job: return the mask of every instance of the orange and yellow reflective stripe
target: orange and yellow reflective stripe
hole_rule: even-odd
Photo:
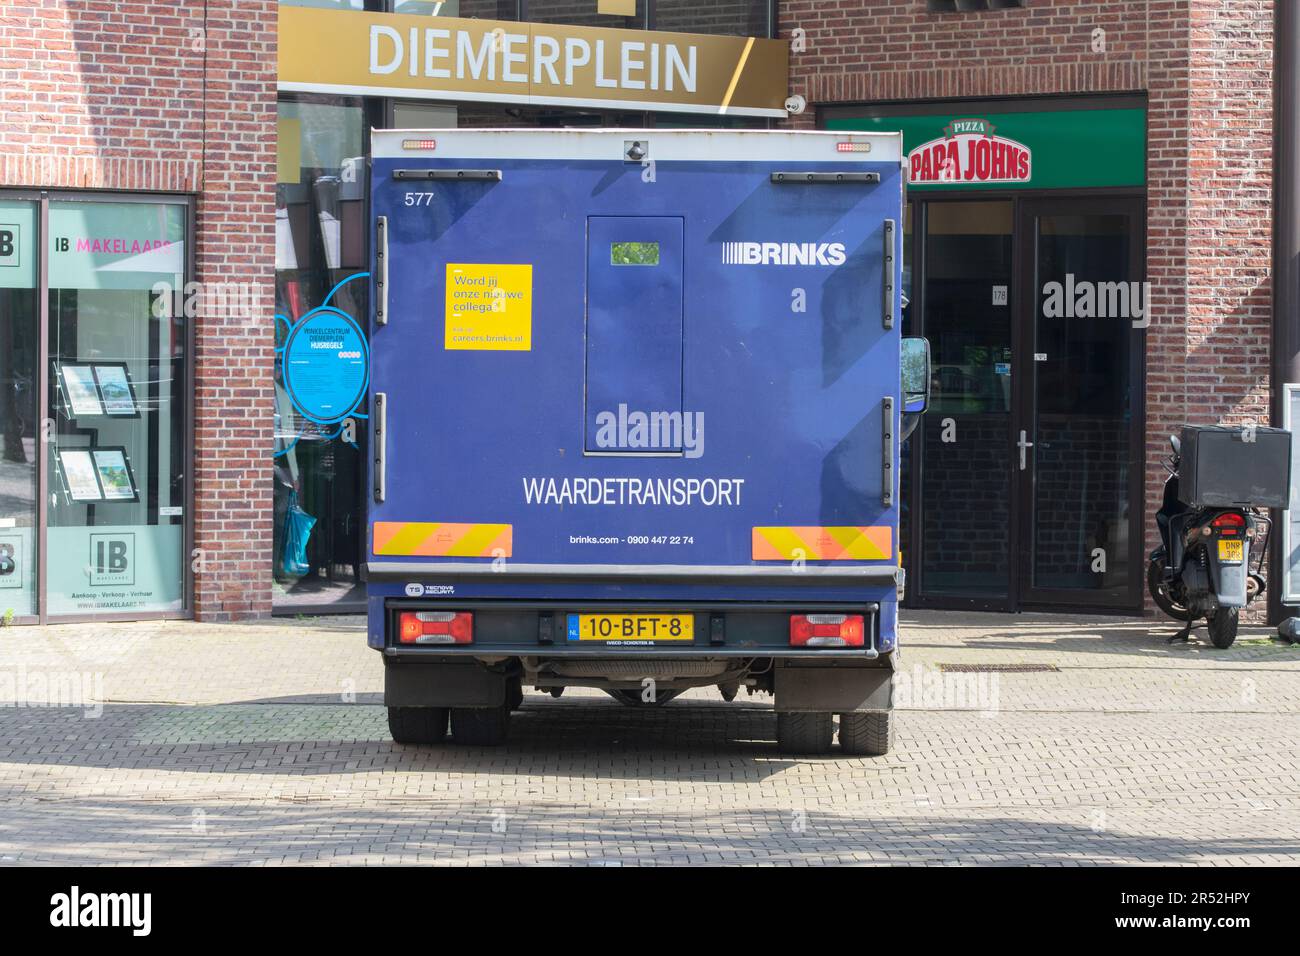
[[[508,557],[512,554],[512,525],[504,524],[430,522],[394,522],[378,521],[372,525],[373,554],[386,556]]]
[[[891,527],[886,526],[786,527],[753,527],[752,532],[752,559],[760,561],[769,560],[882,560],[891,558],[893,554]]]

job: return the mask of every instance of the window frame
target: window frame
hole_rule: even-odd
[[[36,616],[15,617],[15,623],[79,623],[187,619],[193,618],[195,576],[191,559],[195,538],[194,504],[196,436],[195,431],[195,389],[197,319],[186,318],[184,368],[186,386],[182,392],[182,460],[184,464],[183,495],[181,609],[164,611],[119,611],[95,613],[49,615],[48,607],[49,456],[43,445],[37,461],[36,556]],[[183,285],[194,281],[196,272],[197,197],[192,193],[135,192],[100,190],[43,189],[0,187],[0,199],[37,203],[38,236],[36,245],[38,334],[37,379],[39,419],[43,422],[50,418],[49,395],[50,380],[49,301],[49,215],[51,203],[127,203],[182,206],[184,211],[185,253]]]

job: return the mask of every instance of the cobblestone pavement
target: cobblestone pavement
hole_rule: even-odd
[[[402,747],[389,741],[381,701],[382,661],[366,647],[359,617],[220,626],[179,623],[0,629],[0,863],[172,863],[185,864],[573,862],[594,865],[731,862],[1264,864],[1300,862],[1300,648],[1272,641],[1264,630],[1249,631],[1226,653],[1202,643],[1170,648],[1171,623],[1101,618],[930,613],[905,615],[898,746],[885,758],[788,759],[775,752],[775,718],[764,697],[722,702],[715,690],[695,691],[654,712],[627,709],[594,692],[551,697],[529,692],[505,749]],[[962,673],[950,667],[977,663],[1055,667],[1047,672]]]

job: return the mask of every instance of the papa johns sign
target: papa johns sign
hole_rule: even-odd
[[[1024,183],[1030,181],[1032,170],[1032,154],[1029,147],[1017,141],[995,135],[995,125],[984,119],[953,120],[944,130],[944,136],[917,146],[908,153],[909,183],[915,185],[950,183]]]

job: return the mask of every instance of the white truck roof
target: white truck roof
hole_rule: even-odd
[[[625,140],[649,143],[648,159],[660,161],[822,161],[903,163],[902,132],[868,132],[692,129],[473,129],[372,130],[372,157],[379,159],[414,158],[468,158],[591,160],[622,158]],[[618,144],[611,155],[611,140]]]

